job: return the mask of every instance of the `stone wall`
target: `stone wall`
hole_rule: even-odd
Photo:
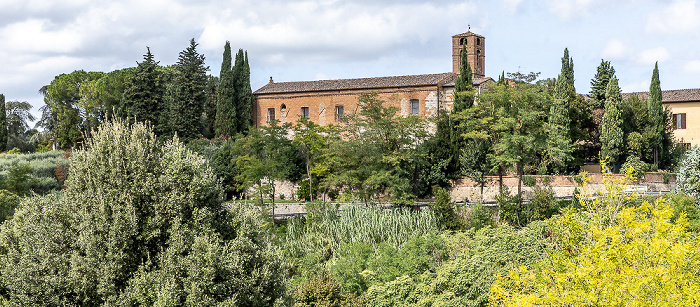
[[[644,176],[635,182],[627,184],[628,188],[635,189],[647,189],[653,192],[665,192],[673,190],[676,184],[674,176],[671,176],[666,182],[662,173],[646,173]],[[465,178],[452,181],[451,197],[453,201],[462,201],[466,199],[470,201],[476,201],[480,199],[481,187],[471,179]],[[547,179],[550,180],[549,184],[552,188],[555,197],[559,197],[572,196],[576,186],[575,180],[573,176],[530,176],[535,178],[538,185],[543,184],[543,180]],[[499,182],[497,176],[488,176],[486,184],[483,191],[483,201],[494,201],[499,192]],[[588,186],[590,191],[595,192],[604,188],[603,181],[603,174],[592,174]],[[503,176],[503,183],[510,191],[513,195],[517,192],[518,178],[514,176]],[[523,184],[522,188],[524,199],[530,199],[534,194],[534,187],[530,187]],[[610,176],[619,178],[623,175],[616,174]]]

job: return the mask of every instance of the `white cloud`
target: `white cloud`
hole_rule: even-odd
[[[700,60],[691,60],[683,67],[684,71],[694,74],[700,73]]]
[[[651,65],[658,61],[659,62],[663,62],[670,58],[670,54],[666,48],[662,47],[656,47],[658,48],[648,49],[641,52],[637,55],[636,60],[639,64],[646,65]]]
[[[697,7],[696,0],[675,0],[659,13],[655,12],[648,16],[646,26],[646,30],[653,33],[672,34],[682,34],[691,33],[700,30],[700,8]]]
[[[42,53],[65,52],[72,52],[79,48],[82,44],[80,33],[73,27],[58,28],[49,21],[45,20],[30,19],[25,21],[12,24],[0,29],[0,41],[2,41],[4,46],[12,52],[22,53],[33,52]]]
[[[514,13],[518,11],[523,1],[524,0],[502,0],[502,3],[505,7],[510,13]]]
[[[639,92],[648,91],[649,89],[650,82],[648,81],[641,81],[639,82],[627,83],[619,85],[622,91],[623,92]]]
[[[625,43],[617,39],[610,39],[604,48],[601,53],[601,57],[605,59],[619,59],[624,57],[627,53],[627,49]]]
[[[547,5],[550,11],[561,19],[565,20],[569,20],[579,16],[587,14],[591,9],[597,5],[600,5],[601,0],[550,0]]]

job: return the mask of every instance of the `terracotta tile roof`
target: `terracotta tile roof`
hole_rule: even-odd
[[[269,83],[254,92],[254,94],[269,94],[276,93],[305,92],[356,89],[373,89],[432,85],[436,85],[444,79],[451,77],[454,73],[442,73],[440,74],[432,74],[382,77],[366,78],[309,81],[281,82]]]
[[[662,91],[662,103],[683,102],[700,101],[700,89],[681,89],[679,90],[666,90]],[[647,92],[635,92],[631,93],[622,93],[624,99],[629,98],[632,94],[636,94],[639,99],[644,100],[648,99],[649,93]]]
[[[478,86],[479,85],[486,83],[493,82],[495,82],[492,78],[488,77],[483,77],[481,78],[474,78],[473,80],[473,84]],[[455,78],[453,78],[448,82],[444,83],[443,87],[444,86],[448,87],[450,86],[454,86],[455,84],[455,80],[458,75],[455,75]]]

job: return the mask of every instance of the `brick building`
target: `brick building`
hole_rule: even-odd
[[[477,89],[493,80],[485,76],[485,37],[469,32],[452,36],[452,48],[453,72],[432,74],[367,78],[309,81],[283,82],[274,82],[271,76],[270,82],[254,92],[255,99],[254,110],[254,126],[266,125],[268,121],[295,122],[301,116],[306,117],[318,124],[323,125],[334,123],[345,114],[356,111],[358,107],[358,94],[376,92],[381,99],[399,108],[399,116],[417,115],[423,117],[435,116],[439,110],[451,111],[454,89],[454,81],[458,76],[463,44],[466,48],[466,55],[473,72],[474,84]]]

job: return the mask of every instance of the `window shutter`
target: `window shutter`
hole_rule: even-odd
[[[682,129],[686,129],[686,113],[682,113],[681,116],[681,123]]]

